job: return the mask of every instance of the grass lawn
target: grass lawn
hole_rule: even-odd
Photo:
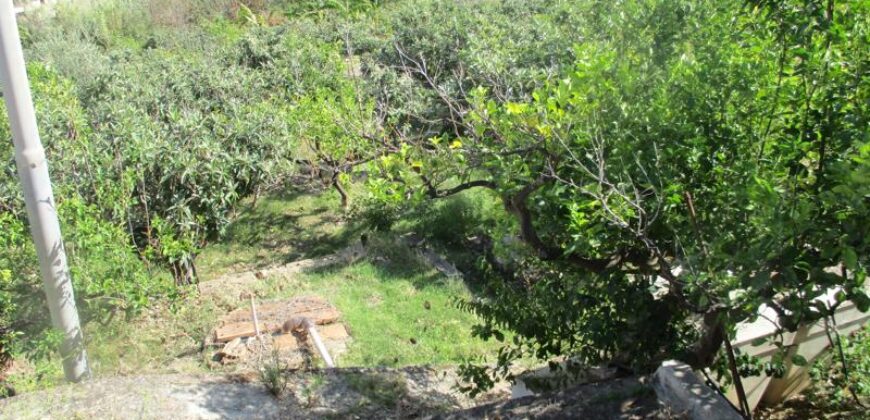
[[[339,200],[332,191],[318,192],[293,191],[262,197],[253,205],[249,205],[241,209],[235,221],[229,226],[223,238],[207,246],[197,257],[197,269],[202,281],[207,281],[224,274],[283,264],[298,260],[332,253],[359,238],[359,227],[345,223],[340,213]]]
[[[472,293],[462,279],[448,279],[424,263],[411,251],[397,244],[390,235],[372,235],[368,257],[348,266],[335,266],[300,274],[289,281],[266,277],[255,291],[262,301],[299,295],[318,295],[327,299],[340,310],[353,338],[348,351],[336,359],[338,366],[456,365],[466,359],[496,354],[498,342],[485,342],[470,336],[475,317],[456,308],[454,299],[471,297]],[[203,282],[232,273],[288,263],[300,259],[326,255],[359,241],[362,228],[344,219],[333,191],[273,194],[242,210],[223,238],[205,248],[197,259],[199,273]],[[173,301],[156,301],[142,314],[131,320],[120,315],[106,323],[94,321],[84,325],[90,362],[96,376],[173,372],[203,372],[209,370],[200,346],[218,318],[232,309],[192,293]],[[62,383],[61,363],[55,356],[41,361],[9,379],[20,393]],[[245,306],[247,302],[238,301],[237,307]]]
[[[471,297],[471,291],[461,279],[448,279],[424,263],[411,251],[396,244],[391,236],[367,234],[372,237],[369,247],[369,257],[349,266],[333,267],[299,275],[291,283],[275,284],[276,280],[267,278],[258,294],[266,299],[315,294],[325,298],[338,308],[353,337],[349,352],[336,361],[341,366],[399,366],[423,364],[457,364],[467,358],[496,353],[498,343],[471,338],[471,329],[476,317],[455,308],[455,299]],[[331,190],[321,192],[276,194],[259,200],[256,207],[244,210],[229,228],[225,239],[206,248],[198,258],[198,270],[205,281],[223,274],[287,263],[301,259],[325,255],[359,241],[363,228],[341,216],[338,196]]]
[[[338,366],[400,366],[426,364],[457,364],[465,359],[496,352],[496,342],[487,342],[471,337],[471,327],[475,322],[474,316],[456,309],[454,299],[471,297],[470,291],[461,280],[446,278],[436,271],[421,264],[412,254],[392,246],[392,252],[382,252],[389,248],[384,249],[376,250],[373,258],[344,267],[336,267],[300,276],[298,285],[276,295],[285,296],[318,294],[331,302],[343,313],[342,317],[353,337],[348,353],[337,359]]]

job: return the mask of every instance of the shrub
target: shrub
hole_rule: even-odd
[[[839,348],[832,349],[830,356],[822,359],[815,363],[810,371],[813,382],[813,386],[808,393],[813,401],[832,412],[847,409],[862,411],[863,407],[859,406],[854,399],[853,394],[864,400],[857,402],[866,404],[867,396],[870,396],[870,329],[864,327],[851,337],[842,337],[843,360],[840,357]],[[845,360],[846,368],[842,367]]]
[[[613,361],[648,370],[664,357],[678,357],[698,367],[710,366],[737,323],[754,319],[761,304],[776,309],[786,330],[830,316],[846,300],[867,311],[870,303],[863,286],[866,275],[868,201],[867,93],[861,67],[867,59],[867,8],[843,3],[828,11],[814,2],[759,3],[754,10],[743,10],[739,2],[713,3],[665,2],[575,3],[567,16],[552,21],[585,22],[572,29],[582,41],[572,51],[574,66],[547,80],[540,71],[542,86],[526,95],[513,95],[509,76],[474,90],[450,88],[449,77],[433,84],[424,74],[457,74],[448,70],[473,68],[462,55],[472,41],[464,35],[440,40],[447,43],[429,52],[427,41],[407,41],[412,74],[424,80],[446,106],[441,115],[428,115],[419,136],[380,161],[381,189],[400,197],[441,198],[469,188],[489,188],[499,196],[523,243],[506,264],[490,259],[493,297],[460,303],[484,319],[478,335],[498,338],[504,329],[518,333],[500,354],[494,375],[506,375],[509,361],[529,354],[541,359],[569,355],[586,364]],[[833,305],[821,305],[815,299],[836,286],[842,289]],[[436,50],[449,47],[451,53],[438,58]],[[466,369],[470,376],[480,377],[480,370]],[[834,274],[825,267],[844,267]]]
[[[127,229],[124,186],[112,182],[101,163],[108,160],[106,151],[98,149],[70,83],[42,66],[32,65],[29,70],[41,134],[53,176],[58,214],[65,236],[65,245],[79,306],[85,319],[101,318],[119,311],[132,314],[147,306],[150,298],[170,294],[166,278],[150,273],[132,246]],[[2,169],[11,175],[0,182],[0,285],[0,326],[4,331],[4,351],[29,352],[38,340],[10,341],[10,337],[25,333],[32,338],[38,335],[48,322],[39,273],[39,266],[29,233],[18,179],[14,172],[13,150],[10,143],[4,143],[0,150],[3,161],[9,163]],[[0,136],[11,137],[5,119],[0,127]]]

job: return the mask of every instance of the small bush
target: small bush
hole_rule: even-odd
[[[288,385],[288,381],[286,375],[287,368],[286,363],[281,360],[280,355],[277,350],[272,352],[271,357],[265,362],[261,363],[259,370],[262,382],[274,397],[280,397],[285,391]]]
[[[842,337],[843,353],[847,369],[844,369],[836,347],[826,357],[814,364],[811,370],[813,385],[808,394],[815,403],[832,408],[831,412],[838,410],[858,409],[859,406],[853,397],[853,393],[862,399],[861,403],[866,406],[870,401],[870,325],[860,330],[851,337]]]
[[[373,230],[380,232],[386,232],[390,231],[398,220],[402,212],[402,207],[379,200],[369,198],[355,202],[350,214],[350,218],[360,221],[363,225],[368,227]]]

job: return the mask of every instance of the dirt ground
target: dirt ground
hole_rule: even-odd
[[[258,373],[239,375],[161,375],[105,378],[77,385],[70,385],[0,400],[0,418],[33,419],[97,418],[101,419],[154,418],[193,419],[276,419],[281,418],[402,419],[406,418],[459,419],[556,418],[609,419],[681,419],[686,417],[662,406],[644,379],[631,377],[584,384],[558,392],[512,399],[506,384],[473,400],[454,388],[456,377],[453,371],[422,367],[399,369],[337,369],[287,373],[280,389],[266,387]]]
[[[650,419],[683,419],[688,418],[685,414],[673,412],[659,402],[653,390],[647,383],[645,378],[628,377],[578,385],[561,391],[550,393],[494,402],[471,408],[433,416],[437,420],[485,419],[576,419],[593,420],[628,419],[633,420]]]
[[[456,377],[452,371],[420,367],[400,369],[336,369],[329,371],[289,372],[285,375],[286,381],[277,397],[265,386],[258,373],[239,375],[157,375],[104,378],[77,385],[68,385],[0,400],[0,418],[31,419],[55,418],[59,419],[78,418],[122,419],[133,418],[214,419],[283,418],[416,418],[465,408],[508,397],[505,387],[473,400],[451,389]]]
[[[757,410],[754,417],[759,420],[804,420],[817,419],[840,420],[870,419],[870,412],[861,409],[861,407],[855,406],[843,407],[841,411],[832,412],[830,408],[826,407],[820,407],[804,394],[800,394],[785,401],[781,404],[774,407],[762,407]]]

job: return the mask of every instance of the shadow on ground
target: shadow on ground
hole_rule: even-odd
[[[451,390],[452,380],[440,375],[438,371],[422,367],[415,367],[397,370],[370,368],[349,368],[315,372],[302,376],[290,374],[288,386],[280,400],[291,413],[312,418],[362,418],[373,419],[417,418],[467,407],[474,403]]]
[[[362,227],[348,220],[338,209],[338,205],[324,192],[301,190],[291,190],[271,194],[241,210],[237,217],[228,227],[225,235],[205,249],[197,261],[206,278],[219,274],[261,269],[284,264],[299,260],[331,254],[359,240]]]
[[[0,418],[32,419],[101,418],[247,419],[312,418],[412,418],[470,407],[475,402],[453,393],[450,387],[452,374],[422,367],[395,370],[383,369],[338,369],[327,371],[289,372],[285,374],[286,388],[276,399],[255,373],[245,376],[184,375],[160,375],[102,378],[75,385],[69,385],[0,400]]]

